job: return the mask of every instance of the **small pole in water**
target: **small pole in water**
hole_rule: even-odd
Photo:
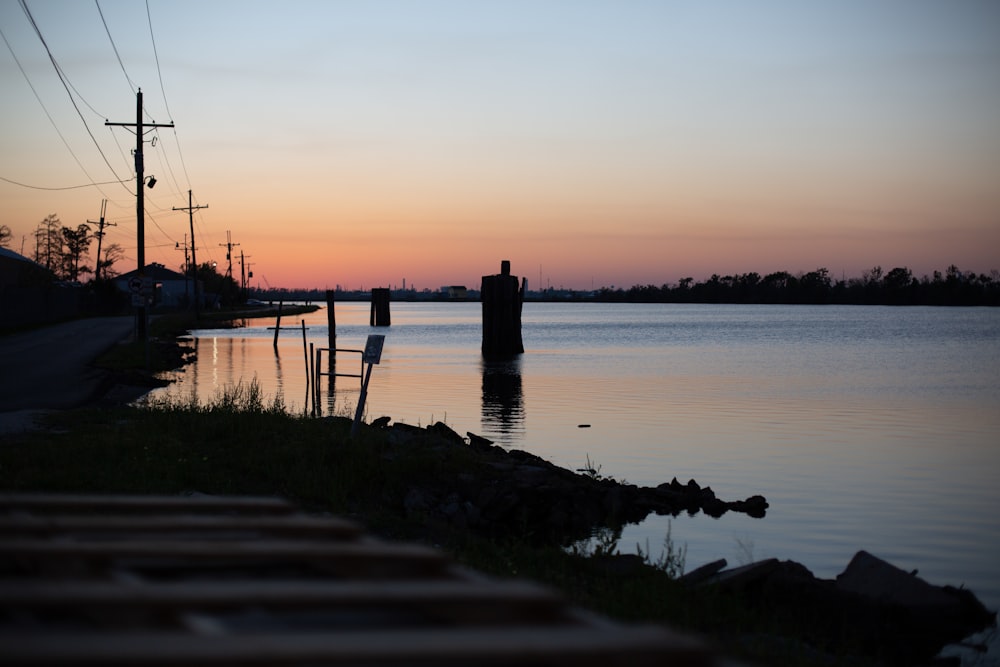
[[[313,403],[314,407],[313,414],[316,415],[317,408],[320,396],[319,392],[322,372],[322,364],[323,348],[314,348],[314,344],[310,344],[310,371],[312,378]]]
[[[283,301],[279,301],[275,329],[273,344],[275,351],[277,351],[278,339],[280,328],[281,315],[283,303]]]
[[[305,320],[303,318],[301,321],[303,348],[307,386],[307,395],[310,390],[310,379],[311,381],[310,362],[311,358],[307,344]]]

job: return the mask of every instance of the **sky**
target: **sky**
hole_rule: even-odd
[[[229,240],[237,278],[241,253],[252,286],[335,288],[478,286],[482,276],[499,272],[502,259],[534,289],[672,284],[684,277],[828,269],[832,277],[859,277],[872,267],[907,267],[918,277],[955,266],[982,274],[1000,268],[1000,4],[994,0],[755,0],[583,0],[327,1],[185,0],[0,0],[0,223],[12,228],[11,250],[34,256],[34,229],[52,213],[68,228],[99,219],[107,199],[106,239],[126,249],[120,272],[137,268],[135,133],[106,123],[136,123],[136,92],[143,90],[144,123],[173,124],[144,134],[144,171],[157,185],[145,190],[144,259],[180,269],[189,235],[188,191],[197,210],[193,216],[197,260],[217,262],[224,272]]]

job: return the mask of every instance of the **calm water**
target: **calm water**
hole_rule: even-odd
[[[769,557],[797,560],[821,577],[836,577],[858,549],[865,549],[936,584],[966,585],[994,610],[1000,602],[1000,309],[583,304],[525,304],[523,318],[524,355],[509,364],[485,364],[481,359],[481,304],[392,304],[392,327],[370,329],[368,303],[337,304],[337,347],[360,348],[370,332],[387,336],[381,364],[373,369],[366,415],[423,425],[440,420],[459,432],[473,431],[508,447],[528,450],[568,469],[594,462],[602,474],[644,485],[693,478],[727,501],[763,494],[771,505],[762,521],[731,512],[718,520],[703,516],[655,517],[624,530],[619,549],[634,554],[636,544],[659,548],[670,523],[674,543],[687,546],[688,569],[723,556],[733,565]],[[281,331],[277,356],[273,348],[273,320],[252,320],[246,329],[194,331],[199,360],[162,393],[206,400],[223,387],[255,377],[269,396],[281,394],[289,407],[302,411],[307,400],[302,331]],[[322,412],[354,415],[360,380],[341,377],[323,384]],[[307,341],[320,348],[327,345],[326,311],[305,315]],[[359,356],[338,355],[338,372],[359,372]],[[999,664],[1000,643],[993,637],[989,664]]]

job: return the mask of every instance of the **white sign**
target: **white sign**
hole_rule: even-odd
[[[384,342],[385,335],[373,334],[368,336],[362,360],[366,363],[375,365],[379,364]]]

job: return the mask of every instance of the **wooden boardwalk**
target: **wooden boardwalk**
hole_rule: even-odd
[[[573,607],[552,591],[529,582],[492,579],[453,564],[443,553],[423,546],[378,540],[346,520],[307,516],[285,501],[269,498],[31,495],[0,495],[0,665],[564,665],[569,666],[720,665],[717,657],[699,642],[660,626],[635,626],[616,623]]]

